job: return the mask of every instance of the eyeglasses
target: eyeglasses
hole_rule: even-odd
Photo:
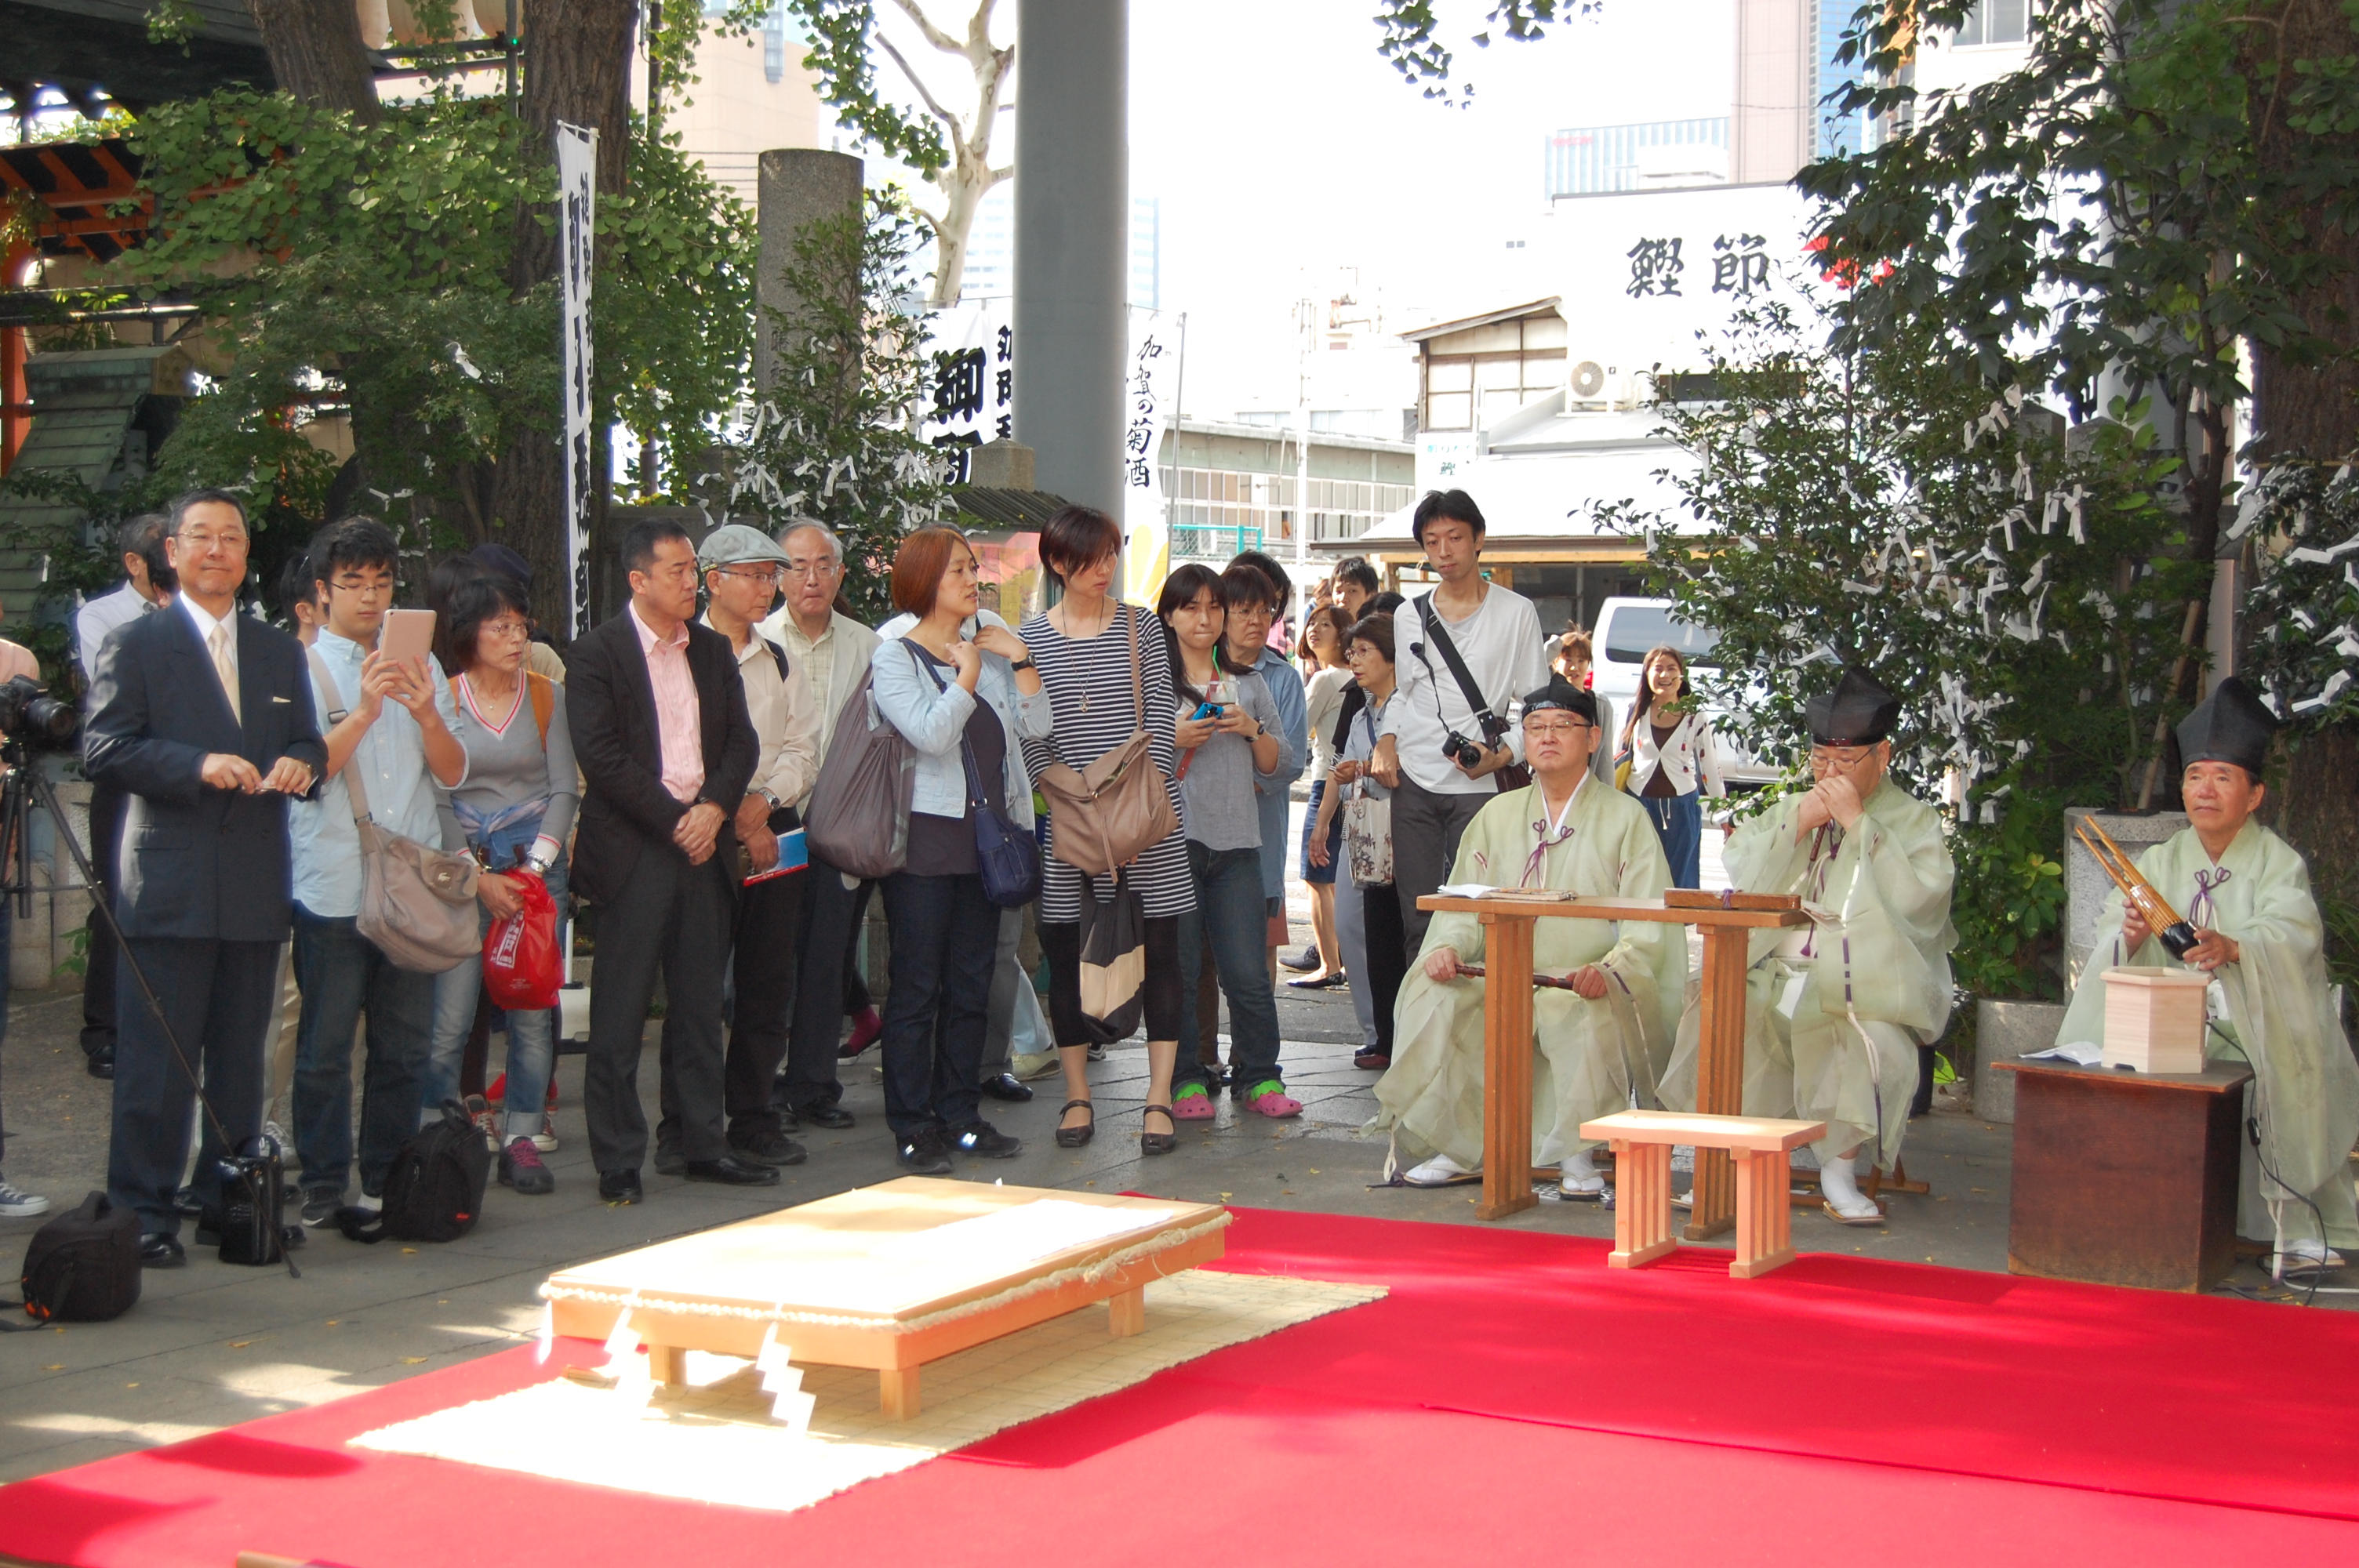
[[[1813,747],[1810,753],[1810,764],[1813,770],[1851,770],[1874,754],[1874,747],[1839,750]]]
[[[715,568],[723,576],[774,588],[780,582],[783,574],[779,568],[751,569],[730,568]]]
[[[521,620],[510,618],[481,623],[478,635],[489,635],[504,639],[527,640],[531,633],[529,623]]]
[[[250,541],[245,533],[211,534],[201,532],[189,532],[174,535],[183,546],[196,552],[207,551],[217,546],[226,548],[246,546]]]
[[[1594,725],[1586,720],[1576,719],[1560,722],[1536,722],[1527,719],[1522,727],[1527,736],[1548,737],[1566,737],[1582,730],[1594,729]]]
[[[832,557],[811,561],[788,560],[781,569],[781,577],[821,577],[830,575],[841,569]]]

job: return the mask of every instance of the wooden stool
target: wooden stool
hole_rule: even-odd
[[[1793,1260],[1788,1194],[1789,1151],[1825,1136],[1823,1122],[1665,1111],[1624,1111],[1583,1123],[1580,1137],[1608,1141],[1616,1160],[1615,1243],[1609,1266],[1636,1269],[1668,1254],[1679,1245],[1672,1231],[1669,1168],[1673,1145],[1729,1150],[1736,1172],[1736,1246],[1729,1273],[1739,1279],[1756,1277]]]

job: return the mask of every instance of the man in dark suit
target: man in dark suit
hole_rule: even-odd
[[[172,610],[143,617],[107,641],[93,671],[85,741],[85,771],[129,796],[116,874],[116,905],[127,953],[156,993],[221,1125],[207,1118],[194,1181],[199,1203],[218,1211],[216,1160],[260,1130],[265,1056],[279,947],[289,936],[291,884],[286,798],[310,793],[326,762],[302,653],[295,639],[238,611],[234,594],[246,575],[249,537],[243,504],[224,491],[196,491],[173,503],[166,548],[180,589]],[[174,1197],[185,1162],[194,1087],[126,965],[119,985],[108,1195],[141,1216],[143,1261],[154,1267],[183,1263]]]
[[[668,999],[660,1049],[664,1103],[678,1111],[661,1130],[660,1146],[678,1150],[689,1179],[747,1185],[775,1184],[777,1169],[742,1162],[730,1152],[725,1135],[722,986],[730,941],[738,849],[732,825],[760,751],[730,640],[693,622],[699,585],[693,546],[676,524],[644,521],[630,527],[621,547],[633,594],[627,609],[573,643],[568,656],[568,709],[576,756],[587,786],[578,822],[572,888],[598,909],[584,1107],[601,1196],[610,1203],[638,1203],[648,1133],[636,1083],[644,1025],[658,964]]]

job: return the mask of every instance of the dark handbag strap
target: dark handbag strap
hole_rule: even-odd
[[[991,809],[981,779],[978,762],[970,740],[962,728],[961,734],[962,757],[971,811],[977,812]],[[932,678],[939,693],[946,694],[949,684],[933,665],[906,636],[903,643],[910,649],[913,660],[920,670]],[[982,698],[977,695],[974,700],[981,702]]]
[[[1432,605],[1433,594],[1430,592],[1416,600],[1426,639],[1436,643],[1467,704],[1479,722],[1486,719],[1499,726],[1501,734],[1505,730],[1505,719],[1491,708]],[[1417,644],[1419,657],[1431,676],[1431,661],[1423,651],[1423,641]],[[1495,739],[1486,733],[1486,740]]]

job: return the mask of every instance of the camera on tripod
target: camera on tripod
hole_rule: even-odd
[[[79,716],[71,705],[47,695],[44,687],[28,676],[18,675],[0,684],[0,738],[60,748],[72,740],[79,726]]]

